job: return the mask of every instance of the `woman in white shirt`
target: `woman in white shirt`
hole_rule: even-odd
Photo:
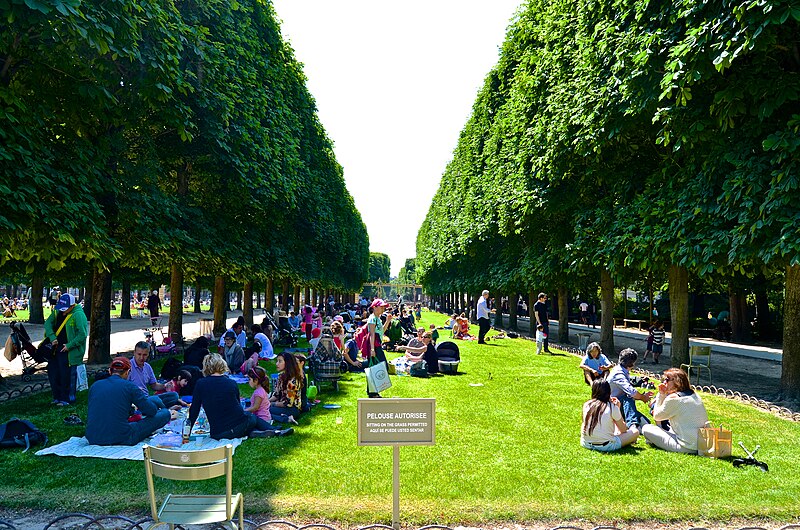
[[[603,452],[615,451],[636,441],[639,433],[635,425],[629,429],[626,425],[621,411],[618,399],[611,397],[611,388],[607,380],[597,379],[592,382],[592,398],[583,405],[583,419],[581,433],[581,445],[588,449]]]
[[[657,425],[647,424],[642,427],[642,433],[648,443],[666,451],[696,454],[698,430],[706,424],[708,417],[705,407],[699,395],[691,389],[691,385],[685,372],[676,368],[671,368],[664,371],[662,381],[658,388],[659,391],[655,398],[652,410],[653,417],[656,422],[669,421],[669,428],[665,429]]]

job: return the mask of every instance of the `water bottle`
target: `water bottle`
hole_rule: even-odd
[[[182,432],[182,443],[184,444],[188,443],[190,439],[191,427],[187,418],[184,422]]]

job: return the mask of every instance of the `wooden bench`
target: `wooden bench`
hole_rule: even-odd
[[[615,327],[637,327],[638,330],[642,331],[642,324],[646,325],[648,322],[644,320],[632,319],[615,318],[614,323]],[[616,324],[619,322],[623,323],[620,325]]]

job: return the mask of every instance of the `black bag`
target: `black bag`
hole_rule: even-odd
[[[161,379],[171,380],[177,377],[182,365],[181,361],[175,357],[169,357],[164,364],[161,371],[160,376]]]
[[[0,426],[0,448],[9,448],[24,447],[26,452],[30,447],[38,445],[46,445],[48,439],[46,434],[36,428],[30,421],[13,418],[6,423]]]
[[[38,363],[47,363],[54,358],[53,352],[53,348],[50,339],[45,338],[39,345],[33,358]]]
[[[96,382],[107,378],[111,376],[108,369],[103,370],[103,369],[94,372],[93,376],[93,380]]]
[[[427,378],[429,374],[426,361],[422,360],[412,364],[409,370],[409,375],[414,377],[418,377]]]
[[[511,331],[506,334],[508,338],[518,338],[519,336],[519,334],[517,332]]]

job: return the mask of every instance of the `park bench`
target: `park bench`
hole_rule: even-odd
[[[622,318],[614,318],[614,327],[637,327],[638,330],[642,331],[642,324],[647,325],[647,321],[643,320]],[[622,324],[618,324],[618,322],[622,322]]]

